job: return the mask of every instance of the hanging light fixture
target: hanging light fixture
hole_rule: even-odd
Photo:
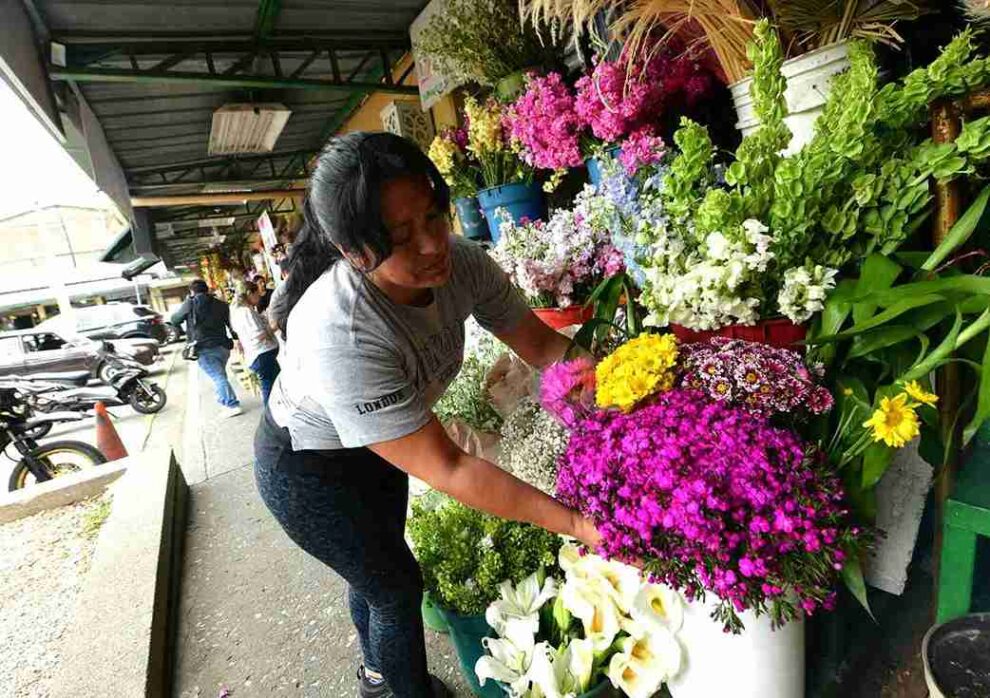
[[[281,104],[273,103],[262,104],[244,103],[235,103],[225,105],[216,110],[213,115],[208,151],[210,155],[228,155],[272,152],[279,137],[291,114],[291,110]]]

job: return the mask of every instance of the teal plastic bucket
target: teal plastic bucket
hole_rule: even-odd
[[[576,698],[610,698],[621,695],[612,685],[606,677],[599,685]],[[504,695],[509,695],[509,690],[507,686],[500,684],[504,692]]]
[[[424,624],[427,628],[440,633],[447,633],[449,629],[443,615],[435,604],[429,592],[424,592],[421,608],[422,616]]]
[[[462,197],[455,199],[454,204],[463,234],[467,239],[483,241],[490,239],[489,231],[487,222],[481,211],[477,197]]]
[[[437,608],[447,624],[450,637],[458,656],[463,675],[475,696],[482,698],[503,698],[504,694],[498,684],[488,680],[483,688],[480,684],[474,669],[479,658],[486,653],[481,640],[487,637],[497,637],[496,633],[492,630],[483,616],[463,616],[442,608]]]
[[[534,183],[530,184],[516,183],[491,188],[483,190],[478,193],[478,200],[488,224],[491,240],[497,244],[500,236],[499,229],[499,220],[496,214],[499,209],[505,209],[509,217],[513,222],[519,224],[523,219],[536,220],[543,218],[544,212],[544,197],[541,185]]]

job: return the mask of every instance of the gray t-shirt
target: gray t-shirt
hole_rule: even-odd
[[[464,346],[464,322],[472,314],[486,330],[496,333],[512,329],[529,312],[526,302],[495,262],[477,244],[458,237],[452,238],[452,274],[446,285],[434,290],[433,302],[424,308],[395,304],[367,279],[344,261],[334,265],[310,286],[288,316],[287,337],[279,356],[281,371],[268,404],[276,424],[289,429],[294,450],[355,448],[406,436],[423,427],[431,419],[431,409],[461,368]]]

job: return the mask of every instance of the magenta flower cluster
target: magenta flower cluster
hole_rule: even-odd
[[[834,403],[833,394],[820,385],[825,369],[819,364],[808,368],[797,352],[758,343],[726,338],[714,338],[706,342],[681,346],[682,374],[679,385],[699,391],[712,400],[730,403],[756,415],[767,417],[778,415],[820,415],[830,411]]]
[[[582,121],[588,125],[596,137],[607,142],[615,142],[645,127],[651,127],[658,122],[664,107],[664,83],[655,72],[660,60],[653,61],[645,66],[636,64],[630,69],[626,61],[600,61],[590,75],[583,76],[576,83],[577,94],[575,108]]]
[[[666,152],[666,145],[660,136],[653,135],[649,128],[642,128],[632,133],[623,144],[618,158],[625,171],[632,178],[640,168],[661,162]]]
[[[860,531],[850,525],[840,481],[792,430],[771,426],[766,420],[724,402],[712,402],[699,392],[675,388],[630,414],[598,411],[575,423],[567,452],[562,456],[557,486],[557,497],[592,518],[603,536],[602,554],[623,559],[642,559],[653,578],[683,591],[691,598],[712,591],[720,601],[715,615],[730,632],[742,629],[737,613],[748,610],[769,614],[776,624],[835,605],[833,589],[845,561],[844,547],[854,542]]]
[[[584,158],[581,151],[581,134],[585,127],[576,112],[574,95],[558,73],[551,73],[546,76],[528,75],[526,92],[509,108],[504,121],[509,137],[520,144],[523,158],[528,164],[536,168],[553,170],[577,167],[583,164]]]

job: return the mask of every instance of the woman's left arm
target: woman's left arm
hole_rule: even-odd
[[[571,340],[543,323],[531,310],[509,331],[497,333],[498,338],[507,345],[527,364],[537,369],[541,369],[563,358],[571,344]]]

